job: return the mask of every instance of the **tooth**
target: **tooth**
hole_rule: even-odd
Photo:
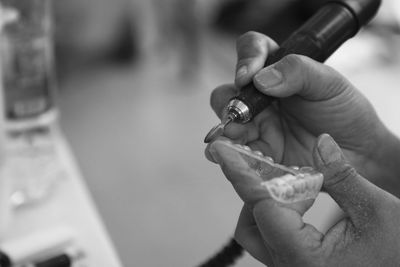
[[[214,145],[216,148],[220,147],[224,147],[225,150],[230,149],[241,154],[242,158],[248,163],[249,167],[258,173],[261,178],[265,181],[260,184],[266,188],[266,189],[274,200],[284,203],[292,203],[308,199],[315,199],[322,186],[323,180],[323,175],[310,167],[306,167],[290,166],[291,169],[288,173],[288,168],[274,162],[273,158],[266,156],[265,157],[261,151],[252,151],[249,146],[238,144],[233,144],[228,140],[223,142],[215,142]]]
[[[276,178],[274,179],[273,179],[277,186],[284,186],[288,183],[286,181],[281,178]]]
[[[316,174],[308,175],[304,174],[295,176],[291,174],[287,174],[262,183],[266,188],[269,192],[272,198],[279,202],[286,203],[291,203],[301,201],[308,199],[315,199],[322,185],[323,180],[323,176],[319,173],[314,173]]]
[[[288,198],[289,198],[293,196],[295,192],[293,187],[292,186],[288,186],[285,192],[285,197]]]
[[[273,186],[270,187],[270,188],[272,192],[275,196],[278,196],[279,195],[279,191],[277,187]]]
[[[299,173],[295,176],[299,178],[297,179],[304,179],[306,174],[303,173]]]
[[[251,151],[251,148],[249,146],[243,145],[243,149],[247,151]]]
[[[302,173],[310,173],[315,172],[313,168],[311,167],[301,167],[300,170]]]
[[[300,185],[297,183],[293,183],[293,187],[297,194],[298,193],[300,192]]]
[[[274,163],[273,159],[271,157],[267,156],[264,158],[273,163]]]
[[[302,189],[305,194],[308,190],[307,185],[308,182],[305,180],[303,180],[302,183]]]
[[[297,181],[297,182],[293,184],[293,185],[295,189],[298,193],[303,193],[305,189],[305,186],[304,182],[300,181]]]
[[[260,151],[254,151],[253,153],[259,156],[263,157],[264,156],[262,152]]]
[[[307,184],[307,189],[312,191],[315,190],[319,190],[316,188],[316,184],[317,185],[319,184],[314,182],[316,181],[313,180],[311,182],[310,180]]]
[[[279,178],[287,182],[288,183],[289,183],[296,180],[296,177],[290,174],[287,174]]]

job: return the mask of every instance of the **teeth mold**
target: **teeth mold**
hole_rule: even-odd
[[[238,144],[234,144],[229,140],[221,139],[212,143],[210,149],[220,150],[218,149],[228,150],[239,154],[251,169],[255,171],[262,180],[261,184],[268,192],[271,197],[278,202],[287,203],[292,203],[309,199],[315,199],[317,196],[322,186],[323,180],[323,175],[315,170],[311,167],[304,167],[292,166],[288,167],[280,164],[275,163],[271,157],[265,156],[259,151],[252,151],[249,147]]]

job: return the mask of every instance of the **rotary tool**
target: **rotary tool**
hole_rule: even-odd
[[[265,67],[275,63],[287,55],[292,54],[297,54],[307,56],[319,62],[324,62],[331,55],[347,40],[354,36],[362,26],[367,24],[374,16],[379,8],[381,0],[369,0],[365,1],[355,0],[335,0],[327,2],[307,21],[284,42],[276,52],[268,56]],[[247,123],[268,106],[277,99],[263,94],[256,89],[253,82],[241,88],[239,95],[230,100],[226,108],[227,112],[226,118],[209,132],[204,141],[205,143],[209,143],[217,137],[223,134],[225,127],[232,122],[243,123]]]

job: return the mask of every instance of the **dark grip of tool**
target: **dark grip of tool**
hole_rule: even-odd
[[[35,267],[68,267],[72,266],[73,263],[69,255],[65,254],[61,254],[63,255],[54,256],[56,257],[49,259],[42,262],[38,263],[35,264]]]
[[[332,3],[336,3],[347,6],[352,13],[353,13],[357,20],[360,28],[364,25],[365,25],[374,17],[378,10],[381,4],[382,0],[329,0],[328,2]]]
[[[291,54],[295,54],[307,56],[319,62],[323,62],[341,45],[347,40],[355,35],[358,31],[360,27],[360,21],[357,17],[355,11],[350,9],[352,7],[346,3],[354,1],[333,1],[326,4],[300,28],[289,37],[280,47],[276,52],[268,56],[265,66],[268,66],[280,60],[287,55]],[[242,88],[240,94],[234,98],[246,104],[250,111],[252,118],[271,104],[275,99],[260,92],[256,88],[252,82]],[[363,15],[362,22],[365,23],[370,20]]]

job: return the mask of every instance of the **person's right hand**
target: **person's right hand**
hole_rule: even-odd
[[[400,152],[400,146],[398,141],[381,122],[369,101],[345,78],[329,66],[319,63],[305,56],[293,55],[286,56],[280,61],[263,69],[264,63],[269,54],[279,48],[271,39],[263,35],[252,31],[240,37],[237,43],[238,62],[235,82],[236,86],[232,85],[221,86],[214,90],[211,99],[212,107],[219,117],[223,118],[224,108],[230,99],[239,92],[237,88],[242,87],[252,81],[258,90],[267,95],[279,98],[278,104],[265,110],[255,117],[253,121],[244,125],[233,123],[226,127],[224,135],[237,142],[248,145],[254,150],[259,150],[265,154],[271,156],[278,162],[288,165],[313,166],[313,162],[311,156],[316,137],[323,133],[329,133],[338,143],[353,166],[366,178],[391,176],[392,166],[399,166],[393,160],[393,153]],[[388,190],[393,189],[393,180],[387,181],[372,181]]]
[[[268,266],[282,267],[293,266],[324,266],[328,267],[345,266],[399,266],[400,258],[400,231],[398,224],[400,217],[400,200],[387,192],[369,182],[360,175],[356,171],[347,161],[336,143],[330,136],[325,134],[318,137],[313,153],[313,158],[317,170],[324,175],[323,188],[337,203],[345,213],[345,217],[335,224],[324,235],[311,225],[304,222],[302,217],[315,200],[311,199],[292,203],[282,203],[274,200],[265,187],[261,185],[262,179],[257,174],[256,170],[250,168],[240,155],[235,152],[217,148],[210,149],[210,154],[215,161],[219,163],[225,175],[245,204],[240,215],[235,234],[236,241],[254,257]]]

